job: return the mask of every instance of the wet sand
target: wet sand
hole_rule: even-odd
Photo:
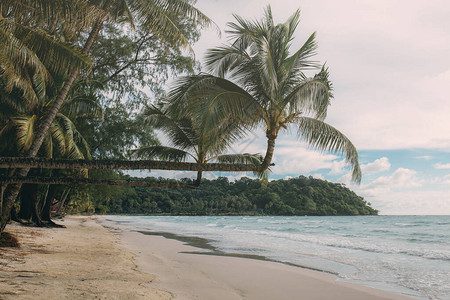
[[[68,228],[33,228],[11,225],[6,230],[17,236],[21,244],[21,248],[0,248],[0,299],[193,299],[209,300],[246,299],[268,300],[297,299],[339,299],[352,300],[411,299],[406,297],[358,285],[340,282],[333,275],[269,261],[264,261],[262,257],[232,257],[224,255],[200,239],[181,240],[176,235],[164,237],[155,233],[145,234],[130,228],[107,221],[104,217],[68,217],[61,223]],[[198,254],[210,250],[210,255]]]
[[[118,225],[103,219],[102,223],[121,233],[121,240],[124,246],[137,255],[136,260],[139,270],[150,273],[157,276],[151,285],[158,289],[167,290],[173,293],[176,299],[215,299],[219,300],[236,299],[280,300],[305,299],[312,300],[317,299],[370,300],[393,299],[412,299],[407,297],[359,285],[337,281],[334,275],[269,261],[264,261],[262,257],[231,257],[219,252],[202,239],[181,237],[173,234],[141,232],[123,225]],[[209,250],[210,255],[199,254]]]

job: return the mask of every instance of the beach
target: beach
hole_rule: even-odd
[[[337,281],[333,275],[273,262],[246,258],[196,254],[198,248],[186,245],[179,241],[156,235],[145,235],[128,227],[108,222],[104,217],[66,217],[62,224],[68,228],[34,228],[10,225],[7,231],[17,236],[21,244],[21,248],[2,248],[1,263],[0,299],[216,299],[394,299],[411,299],[403,296],[359,285]]]
[[[25,227],[15,224],[8,225],[6,231],[16,236],[20,244],[20,248],[0,248],[0,299],[152,299],[172,299],[171,293],[157,290],[146,284],[154,280],[155,276],[137,270],[135,263],[135,255],[123,248],[117,236],[99,224],[96,217],[71,217],[56,222],[68,228],[45,228]]]

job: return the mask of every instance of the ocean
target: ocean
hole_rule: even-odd
[[[203,238],[208,246],[203,251],[215,251],[229,255],[252,256],[318,270],[334,274],[341,280],[407,295],[419,299],[450,299],[450,216],[348,216],[336,217],[230,216],[106,216],[108,220],[134,227],[141,231],[172,233],[179,236]]]

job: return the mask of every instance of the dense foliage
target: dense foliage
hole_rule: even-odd
[[[236,214],[255,215],[259,214],[276,215],[376,215],[378,211],[370,207],[370,204],[343,185],[309,177],[302,176],[286,180],[275,180],[266,184],[260,180],[255,180],[245,177],[231,183],[227,178],[221,177],[215,180],[203,180],[201,186],[195,189],[187,188],[172,189],[162,188],[125,187],[117,188],[116,192],[96,201],[96,213],[126,214],[176,214],[199,215]],[[166,179],[150,177],[144,180],[155,181],[166,181]],[[184,183],[192,184],[191,179],[184,179]]]

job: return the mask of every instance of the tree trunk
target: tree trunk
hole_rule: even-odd
[[[36,184],[24,184],[21,190],[20,195],[20,209],[18,214],[18,218],[27,222],[31,222],[32,217],[34,208],[33,209],[34,204],[37,200],[36,201],[37,197],[38,185]]]
[[[39,214],[42,220],[42,212],[43,212],[47,197],[50,189],[50,185],[46,185],[45,191],[43,195],[42,195],[40,199],[40,203],[38,207],[39,207]]]
[[[82,178],[73,178],[39,177],[0,177],[0,183],[3,182],[14,184],[20,183],[21,184],[39,184],[62,185],[97,185],[128,186],[151,187],[159,187],[178,188],[193,187],[193,185],[189,185],[176,182],[154,182],[143,180],[136,179],[114,180],[101,180]]]
[[[41,216],[41,207],[40,203],[42,202],[40,200],[37,196],[34,200],[34,202],[32,208],[32,222],[33,222],[35,226],[42,227],[46,226],[45,225],[42,221]]]
[[[58,188],[54,185],[50,185],[49,188],[48,192],[45,199],[44,200],[44,204],[41,215],[41,220],[47,224],[47,226],[54,227],[63,227],[65,226],[54,223],[51,219],[51,210],[56,193],[57,189]]]
[[[7,186],[6,184],[2,184],[1,186],[0,197],[0,218],[2,214],[3,202],[3,198],[4,192]]]
[[[63,215],[62,214],[62,210],[63,211],[64,204],[70,192],[71,188],[72,187],[68,187],[63,193],[61,197],[60,202],[57,209],[56,210],[55,214],[56,216],[60,216],[59,214]]]
[[[161,161],[153,160],[138,160],[134,161],[120,160],[85,160],[34,158],[10,157],[0,158],[0,168],[7,168],[11,167],[24,168],[62,169],[97,169],[120,170],[130,170],[145,169],[149,170],[153,169],[168,170],[201,171],[221,171],[228,172],[251,171],[260,171],[262,167],[258,165],[219,163],[204,163],[182,162]],[[275,141],[273,141],[272,152],[273,154],[273,148]]]
[[[78,76],[80,70],[77,68],[71,71],[69,76],[52,105],[48,113],[38,124],[35,137],[29,149],[24,156],[31,157],[35,157],[43,142],[45,136],[67,96],[71,87]],[[0,234],[4,229],[10,216],[10,212],[20,190],[22,184],[14,184],[6,189],[3,201],[2,214],[0,217]],[[103,25],[108,15],[108,11],[113,1],[109,0],[105,6],[105,12],[103,16],[101,16],[92,29],[88,38],[81,53],[88,54]],[[29,168],[17,170],[19,171],[15,174],[20,177],[26,177],[29,171]]]
[[[275,141],[277,136],[276,134],[267,133],[267,148],[265,156],[263,161],[261,165],[261,169],[264,170],[268,169],[268,168],[271,164],[272,159],[273,157],[275,145]]]
[[[197,172],[197,178],[194,184],[196,186],[200,186],[202,178],[202,171],[198,171],[200,172]]]

